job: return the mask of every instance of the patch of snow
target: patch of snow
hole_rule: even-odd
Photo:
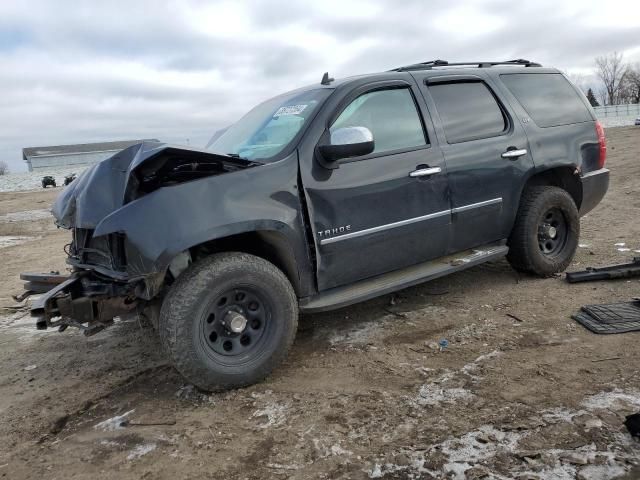
[[[24,368],[23,370],[25,371],[29,371],[33,370],[37,368],[37,365],[33,364],[35,365],[30,365]]]
[[[381,465],[375,464],[372,469],[368,474],[369,478],[382,478],[388,475],[392,475],[401,472],[404,474],[399,478],[408,478],[410,479],[419,478],[420,473],[427,473],[426,471],[420,472],[422,465],[415,467],[416,474],[413,472],[414,468],[413,465],[397,465],[389,463]]]
[[[426,384],[421,386],[418,395],[415,399],[416,403],[421,406],[434,406],[443,403],[451,404],[460,401],[467,401],[476,397],[472,392],[462,388],[443,388],[435,384]]]
[[[143,444],[137,446],[131,451],[127,457],[127,460],[134,460],[139,458],[153,451],[157,448],[157,444],[153,443],[149,443]]]
[[[561,407],[550,409],[542,412],[542,417],[546,422],[554,424],[559,422],[572,423],[574,418],[581,415],[588,413],[584,410],[574,411]]]
[[[615,478],[627,472],[622,459],[619,462],[616,458],[616,454],[611,451],[611,447],[606,451],[599,451],[594,443],[573,450],[553,449],[544,452],[554,461],[553,465],[545,466],[539,471],[534,473],[542,480],[574,480],[579,472],[582,478],[593,480],[602,480]],[[571,461],[573,458],[580,459],[580,462]],[[523,472],[531,475],[535,472]],[[600,461],[595,465],[597,457]],[[581,466],[582,461],[585,465]]]
[[[273,403],[269,403],[263,408],[257,410],[252,414],[251,418],[255,418],[266,417],[266,422],[260,425],[258,427],[264,429],[271,427],[277,427],[283,424],[286,420],[287,405]]]
[[[120,447],[122,445],[120,442],[113,440],[108,440],[104,439],[99,442],[101,444],[100,445],[112,448]]]
[[[375,464],[372,469],[369,473],[369,478],[375,479],[376,478],[381,478],[383,475],[382,469],[380,465],[379,464]]]
[[[620,252],[628,252],[632,249],[628,248],[618,248],[617,251]]]
[[[278,463],[267,463],[266,466],[273,469],[286,470],[297,470],[301,468],[303,466],[294,464],[290,465],[286,465]]]
[[[35,237],[25,236],[0,236],[0,248],[5,248],[22,244],[35,239]]]
[[[585,244],[581,243],[577,246],[580,248],[587,248],[591,247],[591,244]]]
[[[552,448],[537,450],[524,462],[512,467],[507,477],[491,470],[496,467],[491,463],[496,456],[529,456],[527,451],[520,451],[519,443],[524,439],[537,434],[535,430],[517,431],[502,431],[490,425],[485,425],[458,437],[451,437],[422,451],[401,449],[400,453],[407,458],[407,464],[375,463],[367,473],[370,478],[382,478],[388,476],[396,476],[409,479],[423,478],[425,473],[434,478],[444,478],[456,480],[466,480],[468,469],[484,466],[488,475],[482,478],[506,480],[517,478],[535,478],[541,480],[574,480],[578,477],[593,480],[616,478],[627,473],[636,458],[637,442],[625,432],[614,432],[610,438],[611,444],[598,447],[595,443],[572,449]],[[640,407],[640,393],[634,390],[626,391],[617,389],[610,392],[603,392],[586,397],[581,404],[584,409],[572,410],[562,407],[546,410],[540,414],[547,423],[574,423],[575,418],[586,414],[595,416],[584,424],[590,428],[602,428],[603,422],[592,411],[607,409],[635,409]],[[438,466],[432,466],[434,458]]]
[[[351,451],[347,450],[343,448],[339,445],[331,445],[330,450],[331,454],[335,456],[346,455],[351,455],[354,453]]]
[[[9,315],[0,315],[0,334],[13,333],[17,334],[20,341],[27,342],[32,341],[37,336],[55,333],[56,329],[39,330],[36,328],[35,321],[29,314],[29,312],[21,310]]]
[[[97,430],[108,431],[113,431],[118,430],[124,428],[127,421],[127,417],[135,411],[134,409],[131,410],[121,415],[113,417],[98,423],[93,428]]]
[[[575,466],[571,465],[558,465],[551,467],[542,467],[540,471],[532,471],[530,470],[523,472],[524,478],[527,478],[526,475],[531,475],[531,478],[542,480],[575,480],[577,472]]]
[[[590,465],[586,466],[580,470],[581,478],[592,480],[607,480],[619,477],[625,474],[626,470],[620,465],[614,464],[612,465]]]
[[[473,373],[477,368],[479,364],[485,361],[499,356],[503,354],[500,350],[495,350],[489,353],[481,355],[477,358],[473,362],[469,363],[462,367],[461,371],[469,376],[473,376]]]
[[[346,331],[333,332],[333,333],[328,340],[330,345],[334,346],[345,345],[364,345],[368,343],[376,336],[384,330],[384,322],[378,321],[371,321],[363,325],[351,328]]]
[[[615,243],[614,246],[619,247],[625,247],[626,245],[626,243],[624,242],[618,242],[620,243]]]
[[[640,408],[640,392],[634,391],[627,393],[619,389],[608,392],[602,392],[588,397],[580,404],[584,407],[590,410],[596,410],[600,409],[605,410],[622,410],[632,408]]]
[[[448,457],[446,462],[442,468],[444,472],[450,472],[456,480],[466,480],[464,472],[477,463],[483,462],[494,457],[499,453],[505,451],[511,453],[517,449],[518,442],[528,434],[527,432],[503,432],[489,425],[485,425],[474,431],[457,438],[447,440],[431,448],[430,451],[438,450]],[[484,441],[488,437],[496,441]]]
[[[474,431],[457,438],[450,438],[439,444],[433,445],[426,451],[422,453],[409,451],[404,453],[411,459],[408,465],[384,464],[375,464],[368,473],[370,478],[381,478],[386,475],[402,472],[402,478],[416,479],[423,478],[425,473],[435,478],[445,478],[457,480],[467,480],[466,472],[476,464],[484,464],[500,453],[506,452],[513,453],[517,448],[518,442],[528,434],[527,432],[502,432],[489,425],[485,425]],[[430,454],[445,455],[446,459],[441,468],[435,471],[425,467],[426,457]],[[487,479],[496,479],[507,480],[507,478],[493,472]]]
[[[434,406],[444,403],[449,404],[461,401],[467,401],[476,397],[471,391],[454,385],[450,387],[443,385],[454,380],[460,373],[469,377],[474,381],[479,380],[478,376],[474,374],[479,365],[486,361],[499,356],[504,353],[498,350],[493,351],[479,356],[472,362],[465,365],[458,371],[446,371],[430,383],[422,385],[419,390],[417,397],[413,399],[413,403],[422,406]]]
[[[8,213],[0,216],[0,223],[15,223],[33,221],[44,219],[53,218],[51,213],[49,209],[35,209],[37,210],[32,210]]]
[[[208,394],[200,391],[193,384],[187,384],[182,386],[176,391],[175,396],[178,398],[200,402],[208,402],[214,405],[215,401],[213,396],[208,395]]]
[[[349,456],[353,455],[353,452],[345,449],[338,444],[334,444],[327,448],[319,439],[313,437],[312,441],[316,450],[323,459],[330,456]]]

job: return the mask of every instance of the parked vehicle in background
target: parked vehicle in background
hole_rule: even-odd
[[[41,183],[42,183],[42,187],[45,188],[48,186],[56,187],[56,182],[54,177],[48,175],[43,177]]]
[[[72,183],[77,177],[78,176],[74,173],[69,173],[71,174],[66,175],[64,179],[64,185],[66,186]]]
[[[636,126],[640,125],[640,117],[639,117],[635,119],[635,124]]]
[[[523,60],[451,64],[439,60],[398,68],[392,71],[337,80],[325,75],[320,83],[275,97],[259,105],[215,139],[207,151],[148,142],[133,146],[96,165],[61,193],[52,209],[58,225],[73,231],[67,259],[74,270],[71,276],[32,304],[39,328],[78,326],[90,335],[112,324],[114,316],[135,312],[148,316],[157,327],[161,341],[177,369],[192,383],[210,391],[257,383],[283,360],[296,334],[298,312],[317,312],[339,308],[506,256],[515,269],[544,277],[563,271],[570,264],[579,241],[580,217],[595,207],[606,193],[609,181],[604,133],[584,95],[558,70]]]

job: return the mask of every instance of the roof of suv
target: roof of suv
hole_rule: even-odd
[[[450,67],[471,66],[479,68],[486,68],[501,65],[518,65],[528,67],[541,67],[541,64],[523,59],[515,59],[517,60],[482,62],[449,62],[445,60],[433,60],[396,68],[392,71],[405,71],[426,70],[430,70],[437,67]]]
[[[467,75],[471,74],[481,76],[485,73],[495,75],[505,73],[512,73],[516,71],[530,73],[559,73],[556,68],[544,68],[541,64],[522,59],[507,61],[483,62],[449,62],[442,60],[429,61],[395,68],[385,72],[377,72],[336,79],[331,78],[325,73],[320,83],[299,89],[306,90],[310,88],[335,88],[366,79],[378,79],[383,80],[393,75],[396,79],[399,73],[418,74],[422,77],[443,75],[446,71],[446,75],[456,74]]]

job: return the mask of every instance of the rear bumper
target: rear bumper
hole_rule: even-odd
[[[609,186],[609,169],[603,168],[586,174],[581,177],[582,187],[582,201],[579,213],[582,217],[598,205],[605,195]]]

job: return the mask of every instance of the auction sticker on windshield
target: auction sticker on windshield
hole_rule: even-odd
[[[296,105],[286,106],[281,107],[274,113],[273,117],[285,116],[292,115],[298,115],[309,105],[305,104]]]

